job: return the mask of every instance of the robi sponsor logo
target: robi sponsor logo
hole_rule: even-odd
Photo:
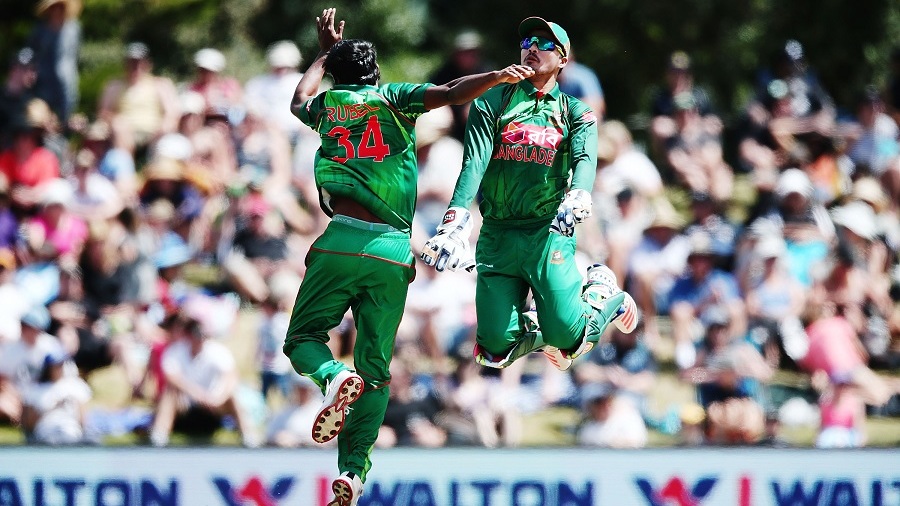
[[[229,506],[276,506],[286,497],[293,487],[295,479],[289,476],[279,478],[268,488],[259,476],[250,476],[242,485],[234,486],[227,478],[215,476],[212,480],[225,503]]]
[[[510,122],[505,128],[501,135],[503,142],[511,144],[519,144],[534,145],[554,150],[558,149],[560,143],[562,139],[562,133],[557,127],[547,127],[530,124],[515,122]]]
[[[493,159],[512,160],[523,162],[530,162],[552,166],[559,146],[563,138],[563,132],[555,127],[547,127],[523,123],[510,122],[501,133],[502,142],[496,148],[492,156]]]

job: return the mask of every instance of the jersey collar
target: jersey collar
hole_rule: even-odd
[[[354,91],[369,90],[375,90],[379,89],[376,86],[367,84],[335,84],[332,89],[337,90],[341,90],[341,89]]]
[[[536,96],[538,91],[536,87],[527,79],[519,82],[518,85],[524,92],[530,96]],[[560,91],[558,83],[555,83],[553,88],[549,92],[544,95],[555,100],[558,99],[561,92]]]

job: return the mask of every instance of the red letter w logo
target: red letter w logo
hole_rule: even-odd
[[[646,478],[636,478],[636,483],[646,499],[649,506],[699,506],[717,482],[717,478],[709,477],[702,478],[689,490],[683,480],[677,476],[672,478],[661,487],[656,489]]]
[[[212,478],[223,499],[228,506],[244,506],[248,505],[261,506],[276,506],[292,487],[294,482],[294,477],[283,477],[277,480],[271,489],[267,489],[258,476],[252,476],[242,485],[234,488],[228,478],[218,477]]]

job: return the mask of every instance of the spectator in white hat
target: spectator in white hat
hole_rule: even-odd
[[[887,271],[888,255],[879,239],[881,235],[873,210],[869,205],[859,201],[853,201],[832,210],[832,217],[838,228],[837,252],[839,261],[819,288],[825,300],[832,302],[854,327],[871,356],[880,356],[886,354],[890,341],[886,319],[892,313],[894,304],[889,295],[891,280]]]
[[[753,255],[761,271],[759,280],[748,291],[745,298],[749,320],[750,338],[758,346],[762,347],[767,358],[771,364],[777,364],[781,359],[783,349],[793,359],[799,358],[798,349],[802,350],[806,338],[800,318],[805,310],[806,296],[802,286],[788,274],[785,263],[786,247],[783,238],[772,235],[761,237],[755,245]]]
[[[320,145],[319,135],[295,117],[284,104],[290,103],[294,96],[297,84],[304,75],[297,70],[303,60],[299,50],[294,42],[287,40],[282,40],[271,44],[266,53],[266,58],[269,68],[268,72],[253,77],[246,82],[244,100],[248,110],[266,121],[267,127],[279,129],[287,137],[290,148],[290,187],[294,193],[301,195],[304,202],[315,204],[318,200],[318,194],[313,180],[312,167],[313,155]],[[323,83],[319,91],[326,89]]]
[[[859,254],[866,254],[870,243],[878,238],[880,232],[874,211],[870,205],[860,201],[853,201],[835,208],[831,212],[833,223],[839,227],[838,232],[841,237],[849,242]]]
[[[24,406],[22,424],[28,442],[55,445],[84,443],[88,441],[85,424],[88,401],[93,397],[90,386],[79,376],[66,374],[66,366],[71,363],[67,354],[59,350],[48,354],[44,358],[39,381],[28,389],[24,394],[23,402]]]
[[[195,53],[194,60],[196,70],[195,79],[189,84],[189,89],[202,95],[205,100],[205,111],[207,115],[220,115],[225,114],[230,120],[240,107],[243,92],[240,83],[234,78],[222,74],[226,67],[226,58],[219,50],[212,48],[203,48]]]
[[[244,99],[248,107],[257,111],[259,115],[269,120],[289,137],[292,146],[296,145],[302,130],[313,133],[283,105],[289,104],[293,98],[296,87],[303,75],[297,70],[302,62],[302,55],[295,43],[288,40],[282,40],[271,44],[266,53],[266,58],[269,68],[268,72],[253,77],[246,82]]]
[[[19,340],[0,345],[0,420],[19,421],[22,414],[22,395],[39,380],[42,371],[45,355],[64,352],[62,346],[56,337],[47,333],[50,323],[49,311],[42,305],[35,305],[27,310],[20,318],[21,336]],[[69,374],[76,373],[72,369],[68,369]]]
[[[787,252],[791,274],[806,287],[812,284],[812,267],[824,261],[827,257],[829,245],[836,235],[834,225],[824,207],[815,200],[813,184],[805,172],[796,168],[789,168],[780,175],[772,193],[768,207],[751,224],[751,228],[768,229],[780,233],[787,242]]]
[[[871,209],[875,228],[879,239],[872,243],[869,251],[868,262],[870,272],[885,272],[890,262],[891,252],[900,250],[900,221],[897,214],[891,212],[888,196],[878,179],[866,177],[855,180],[848,204],[853,203],[862,203]]]

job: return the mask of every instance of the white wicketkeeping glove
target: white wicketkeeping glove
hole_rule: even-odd
[[[576,224],[582,222],[591,215],[592,205],[592,197],[587,191],[579,189],[574,189],[567,193],[558,208],[558,213],[551,223],[550,228],[550,232],[570,237],[574,234]]]
[[[471,271],[475,266],[475,260],[469,242],[469,238],[472,228],[472,219],[468,210],[460,207],[451,207],[446,211],[441,224],[437,228],[437,234],[426,242],[420,257],[427,265],[434,266],[437,271],[442,272],[445,268],[454,271],[461,269]]]

